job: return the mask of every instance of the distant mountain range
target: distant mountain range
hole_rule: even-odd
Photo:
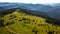
[[[25,3],[3,3],[4,2],[0,3],[0,12],[1,10],[6,10],[7,9],[19,8],[19,9],[27,9],[24,11],[31,10],[31,11],[29,11],[31,13],[33,11],[35,13],[39,14],[39,13],[41,14],[40,12],[42,12],[43,15],[45,15],[45,14],[48,15],[48,16],[56,19],[60,19],[60,3],[57,3],[57,4],[50,4],[50,5],[45,5],[45,4],[25,4]],[[35,11],[35,12],[34,11]],[[44,13],[44,14],[43,13]]]

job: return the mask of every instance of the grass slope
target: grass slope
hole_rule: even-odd
[[[4,27],[0,27],[0,34],[15,34],[11,32]]]
[[[44,21],[47,19],[43,19],[45,18],[35,16],[29,15],[21,11],[17,10],[11,14],[6,15],[0,19],[3,19],[4,21],[4,23],[8,28],[18,33],[23,34],[53,34],[51,33],[57,34],[55,33],[60,34],[60,26],[54,25],[55,24],[50,24]],[[10,22],[11,21],[15,22],[13,23],[15,24],[6,25],[6,24]],[[0,30],[1,30],[1,29],[0,28]],[[8,29],[7,28],[7,30],[8,30]]]

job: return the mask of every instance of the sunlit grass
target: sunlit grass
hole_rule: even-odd
[[[8,27],[14,31],[19,33],[22,34],[34,34],[36,33],[31,31],[35,29],[37,32],[37,34],[48,34],[49,31],[54,31],[54,34],[55,34],[55,32],[59,33],[60,31],[60,26],[55,26],[57,25],[50,24],[44,21],[47,20],[41,17],[34,16],[23,13],[25,12],[20,11],[20,13],[18,10],[16,11],[11,14],[6,15],[3,17],[4,21],[4,25],[5,24],[11,20],[15,21],[14,22],[14,24],[7,25]],[[47,24],[47,25],[46,26],[46,24]],[[57,27],[57,28],[56,29],[56,27]]]

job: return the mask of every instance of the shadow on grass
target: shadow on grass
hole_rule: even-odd
[[[4,20],[2,19],[0,19],[0,27],[3,27],[4,26],[3,22],[4,24]]]
[[[60,20],[52,19],[46,19],[46,22],[52,24],[60,26]]]

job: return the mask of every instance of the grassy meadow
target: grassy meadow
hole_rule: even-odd
[[[3,24],[7,26],[0,27],[0,34],[51,34],[49,33],[53,34],[51,33],[55,34],[58,33],[56,34],[60,34],[60,26],[59,26],[52,24],[47,23],[45,18],[35,16],[27,14],[22,11],[18,10],[16,10],[16,11],[10,14],[8,14],[1,18],[0,19],[4,20]],[[13,32],[17,32],[15,33],[11,32],[10,30],[15,31]],[[9,24],[9,23],[13,22],[11,23],[13,24]],[[10,21],[11,21],[12,22],[10,22]],[[7,28],[6,29],[6,27],[7,27]],[[8,28],[10,29],[7,29]],[[7,24],[7,23],[8,23],[8,24]]]

